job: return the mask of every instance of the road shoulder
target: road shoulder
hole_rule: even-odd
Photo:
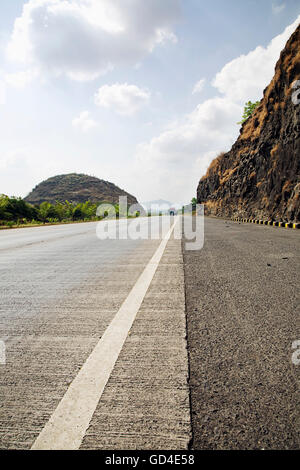
[[[298,422],[299,418],[298,403],[299,370],[292,363],[292,342],[298,339],[297,325],[299,266],[299,235],[293,231],[276,231],[252,225],[238,225],[228,221],[205,218],[205,247],[199,251],[184,252],[184,262],[190,377],[191,407],[193,436],[192,449],[299,449]]]

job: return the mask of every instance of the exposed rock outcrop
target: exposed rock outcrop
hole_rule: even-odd
[[[245,122],[241,129],[240,136],[229,152],[222,154],[213,161],[204,177],[200,180],[197,191],[197,199],[199,203],[205,203],[206,213],[221,216],[239,216],[245,218],[257,218],[273,220],[294,221],[299,222],[300,216],[300,82],[297,89],[292,87],[296,80],[300,80],[300,25],[287,43],[275,68],[275,74],[269,86],[265,89],[263,98],[251,117]]]

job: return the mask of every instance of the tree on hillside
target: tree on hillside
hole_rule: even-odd
[[[84,215],[82,210],[82,206],[81,204],[78,204],[74,207],[73,211],[72,218],[74,220],[79,220],[83,219]]]
[[[38,215],[40,220],[44,223],[46,223],[49,218],[55,218],[56,216],[55,210],[53,205],[48,202],[42,202],[39,207]]]
[[[253,103],[250,101],[249,101],[245,104],[244,108],[244,112],[242,116],[242,121],[238,122],[237,124],[241,125],[242,124],[248,120],[248,119],[253,113],[256,108],[260,103],[260,101],[257,101]]]
[[[26,202],[20,198],[14,197],[9,197],[2,194],[0,197],[0,220],[5,220],[16,221],[19,219],[31,219],[35,217],[37,213],[36,209],[31,205]]]
[[[196,210],[197,202],[197,200],[194,196],[191,200],[192,210]]]
[[[97,211],[98,205],[89,201],[82,203],[73,203],[66,200],[65,202],[56,201],[55,205],[45,201],[38,205],[34,206],[26,202],[22,198],[10,197],[0,194],[0,225],[7,225],[8,221],[10,223],[25,224],[34,221],[34,222],[53,223],[69,221],[79,221],[98,220]],[[107,209],[105,214],[101,214],[101,219],[103,215],[114,216],[119,213],[119,209],[118,205],[113,206],[109,203],[102,203],[107,205]]]

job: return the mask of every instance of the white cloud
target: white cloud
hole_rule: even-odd
[[[105,85],[99,88],[95,96],[95,103],[99,106],[112,109],[116,112],[122,115],[132,115],[135,113],[150,101],[150,93],[148,90],[139,88],[135,85],[128,85],[127,83],[121,84],[117,83],[112,85]]]
[[[264,89],[272,78],[275,66],[281,52],[290,36],[296,28],[299,22],[300,17],[280,35],[274,38],[266,48],[260,46],[246,55],[239,57],[226,65],[216,76],[213,84],[221,95],[207,100],[200,104],[180,122],[176,122],[150,141],[139,145],[137,149],[134,176],[135,180],[139,182],[138,174],[145,174],[147,180],[151,181],[146,194],[141,181],[139,189],[145,199],[152,199],[155,195],[166,199],[171,198],[177,202],[187,202],[195,195],[197,184],[212,159],[216,157],[219,152],[229,150],[238,136],[239,128],[237,124],[240,119],[245,101],[260,99]],[[177,201],[177,194],[182,194],[185,200]]]
[[[28,70],[16,72],[14,73],[7,73],[5,76],[5,80],[7,84],[13,87],[18,88],[23,88],[28,84],[32,82],[39,74],[37,69],[28,69]]]
[[[0,170],[3,171],[7,170],[8,168],[12,167],[16,168],[20,161],[25,162],[24,153],[20,150],[15,150],[17,151],[5,154],[1,154],[0,157]]]
[[[263,90],[271,80],[274,74],[274,68],[281,52],[290,36],[294,32],[300,21],[300,15],[296,21],[285,29],[283,33],[277,36],[271,41],[267,47],[259,46],[254,50],[233,60],[225,65],[221,71],[215,77],[213,84],[219,91],[235,102],[244,103],[249,100],[253,101],[262,99]]]
[[[195,85],[193,89],[192,94],[194,94],[202,92],[204,88],[206,80],[205,78],[201,79],[195,84]]]
[[[177,41],[172,28],[180,16],[180,0],[153,0],[149,1],[139,0],[76,0],[30,0],[24,5],[22,14],[15,22],[13,31],[7,49],[7,55],[12,60],[22,63],[27,66],[34,66],[56,75],[64,74],[75,80],[89,80],[94,79],[114,67],[123,64],[135,64],[139,62],[159,44],[169,41]]]
[[[273,3],[272,6],[272,12],[274,15],[278,15],[279,14],[286,8],[286,4],[285,3],[279,4]]]
[[[4,104],[6,100],[6,90],[5,83],[2,82],[0,78],[0,105]]]
[[[80,113],[79,117],[73,119],[72,124],[73,127],[82,131],[83,132],[87,132],[92,129],[98,127],[98,123],[95,121],[90,117],[90,113],[88,111],[84,111]]]
[[[4,154],[0,153],[0,192],[10,196],[14,195],[18,197],[23,190],[24,193],[29,192],[28,181],[34,171],[32,168],[37,168],[38,165],[31,167],[26,153],[23,149],[16,149],[15,151]]]
[[[140,191],[144,192],[142,180],[137,174],[145,174],[145,179],[151,181],[151,185],[145,198],[152,199],[156,193],[163,198],[170,198],[176,202],[188,202],[195,194],[196,187],[200,174],[204,172],[211,160],[218,153],[229,148],[233,143],[238,134],[238,127],[236,123],[241,115],[241,107],[224,97],[216,97],[198,105],[194,111],[183,118],[181,122],[175,123],[149,142],[140,144],[137,149],[134,173],[137,181],[141,181]],[[178,194],[182,194],[183,200],[178,201]]]

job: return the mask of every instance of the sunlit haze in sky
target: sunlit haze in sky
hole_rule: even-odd
[[[114,183],[137,197],[140,202],[155,199],[164,199],[178,203],[188,203],[195,194],[198,181],[213,158],[221,151],[228,151],[239,134],[239,122],[245,101],[261,99],[264,89],[271,80],[280,52],[300,21],[299,0],[209,0],[29,0],[2,0],[0,8],[0,125],[1,133],[0,156],[0,193],[23,197],[39,182],[53,175],[75,172],[89,174]]]

